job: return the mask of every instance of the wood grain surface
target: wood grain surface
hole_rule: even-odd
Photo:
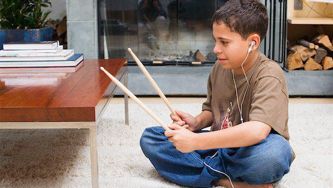
[[[84,60],[83,65],[80,69],[72,73],[49,73],[31,74],[27,73],[15,74],[0,74],[0,80],[5,83],[5,87],[0,90],[0,122],[57,122],[86,121],[95,121],[96,106],[110,86],[111,80],[98,68],[102,66],[112,74],[117,76],[127,59],[111,59],[109,60]]]

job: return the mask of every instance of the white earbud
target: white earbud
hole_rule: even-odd
[[[254,45],[255,47],[256,42],[255,41],[251,41],[251,42],[248,49],[248,53],[250,53],[253,49]]]

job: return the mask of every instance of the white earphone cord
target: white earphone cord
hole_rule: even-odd
[[[241,64],[242,71],[247,83],[247,85],[243,98],[242,97],[241,105],[240,106],[239,99],[238,91],[235,79],[234,72],[232,69],[231,73],[232,71],[232,76],[235,89],[236,94],[237,106],[239,111],[241,123],[244,123],[243,118],[242,112],[243,104],[244,100],[248,90],[249,86],[250,85],[247,77],[243,66],[247,59],[248,59],[249,53],[250,53],[252,49],[252,45],[251,44],[250,48],[247,53],[246,56]]]
[[[207,163],[196,156],[195,157],[194,153],[191,153],[194,157],[195,158],[197,159],[210,169],[215,172],[219,173],[227,177],[230,183],[232,188],[234,188],[234,186],[231,179],[229,175],[221,171],[215,169],[209,165]],[[209,157],[211,158],[216,157],[214,156],[218,153],[216,152],[213,156]]]

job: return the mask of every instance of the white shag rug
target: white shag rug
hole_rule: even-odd
[[[0,187],[91,187],[88,131],[84,130],[0,130]],[[124,125],[124,106],[119,103],[108,106],[98,127],[97,143],[98,147],[99,177],[99,187],[111,187],[118,188],[129,187],[160,188],[179,187],[159,177],[148,160],[144,156],[139,146],[139,139],[144,128],[156,124],[151,118],[135,104],[130,103],[130,126]],[[296,153],[296,159],[292,165],[291,170],[275,187],[280,188],[322,188],[333,187],[333,148],[333,104],[323,104],[303,103],[301,104],[290,104],[290,119],[289,124],[291,137],[290,141]],[[201,111],[201,103],[174,103],[175,108],[195,115]],[[169,121],[168,110],[164,104],[160,103],[146,105],[149,107],[167,122]]]

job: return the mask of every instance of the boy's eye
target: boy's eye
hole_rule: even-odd
[[[219,41],[224,45],[226,45],[230,42],[227,41]]]

